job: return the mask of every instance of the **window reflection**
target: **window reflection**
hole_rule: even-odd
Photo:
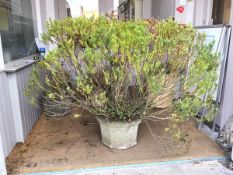
[[[3,51],[4,62],[7,63],[11,61],[13,61],[35,53],[36,52],[36,48],[34,35],[32,11],[31,0],[0,0],[0,32],[2,41]]]

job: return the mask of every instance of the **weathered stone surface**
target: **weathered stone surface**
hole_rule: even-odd
[[[102,143],[109,147],[109,148],[116,149],[127,149],[136,145],[137,143],[137,139],[138,127],[141,122],[141,120],[137,120],[130,122],[110,122],[99,118],[97,119],[100,125],[102,139]]]

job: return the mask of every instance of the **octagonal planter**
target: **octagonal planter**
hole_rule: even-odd
[[[132,147],[136,145],[137,143],[137,141],[138,127],[141,122],[141,120],[135,120],[131,122],[121,122],[109,121],[98,118],[97,119],[100,125],[102,139],[102,143],[112,149],[127,149]]]

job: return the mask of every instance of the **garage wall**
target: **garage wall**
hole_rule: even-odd
[[[143,0],[143,17],[144,19],[151,18],[152,12],[152,0]]]
[[[212,25],[212,14],[213,0],[194,0],[195,5],[194,6],[195,11],[194,14],[195,17],[193,23],[195,26]]]
[[[34,125],[38,119],[40,115],[40,108],[33,107],[32,105],[27,102],[27,99],[24,94],[25,94],[25,90],[27,86],[27,82],[29,78],[32,68],[32,66],[29,66],[22,69],[14,73],[16,77],[17,92],[19,103],[20,112],[22,123],[23,136],[23,140],[19,140],[19,139],[16,141],[24,141],[25,139],[31,131]],[[13,94],[13,92],[10,93]],[[17,97],[12,97],[15,98]]]
[[[10,73],[2,72],[0,74],[0,133],[2,140],[2,145],[5,158],[10,153],[14,146],[18,142],[23,142],[30,132],[38,119],[40,115],[40,109],[34,107],[28,103],[24,94],[27,85],[27,81],[29,77],[31,69],[31,66],[30,66],[15,72]]]
[[[16,142],[16,134],[12,109],[11,99],[10,95],[8,82],[6,73],[2,72],[0,72],[0,132],[2,140],[4,156],[5,157],[8,155],[14,146]]]
[[[7,174],[6,169],[5,160],[4,156],[5,158],[3,149],[2,145],[3,147],[1,135],[0,133],[0,174],[3,175]]]
[[[231,34],[230,47],[229,52],[227,69],[225,83],[223,91],[224,92],[223,97],[223,102],[221,105],[220,118],[219,116],[220,127],[223,128],[229,118],[233,116],[233,34]],[[233,2],[231,5],[231,12],[230,25],[233,25]]]
[[[100,15],[105,15],[107,13],[111,12],[114,8],[114,1],[112,0],[98,0],[99,12]]]
[[[23,142],[32,129],[35,123],[38,119],[40,115],[40,109],[32,107],[27,101],[24,94],[27,83],[30,73],[32,67],[29,65],[22,66],[21,64],[17,65],[16,63],[10,71],[4,65],[2,52],[1,41],[0,44],[0,130],[1,142],[0,148],[3,152],[3,157],[5,157],[10,153],[14,146],[18,142]],[[49,0],[48,2],[44,0],[32,0],[33,12],[33,16],[37,18],[35,18],[37,30],[38,34],[35,36],[37,36],[46,30],[45,25],[46,20],[50,18],[54,19],[58,17],[60,18],[64,16],[66,9],[66,5],[65,0]],[[60,10],[57,17],[55,11],[56,5],[59,5]],[[61,8],[64,8],[62,12],[61,13]],[[16,67],[20,67],[19,69]]]
[[[191,0],[186,2],[184,6],[182,5],[184,8],[184,12],[182,13],[177,12],[176,9],[176,8],[180,6],[180,0],[175,0],[176,2],[174,10],[175,10],[175,19],[180,23],[187,24],[191,24],[194,26],[212,25],[212,14],[213,0]]]
[[[171,16],[171,17],[175,17],[175,0],[152,0],[152,17],[162,19],[166,19]]]
[[[58,19],[62,19],[67,17],[67,13],[66,4],[67,3],[66,0],[56,0],[55,2],[54,0],[55,6],[55,18]]]

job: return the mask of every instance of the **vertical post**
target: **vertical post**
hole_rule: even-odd
[[[10,93],[10,97],[12,108],[13,115],[15,128],[16,141],[19,142],[24,142],[26,135],[25,128],[24,130],[23,124],[20,106],[20,101],[18,89],[17,82],[16,74],[15,73],[11,73],[7,75],[8,77],[9,89]]]
[[[4,69],[4,65],[3,52],[2,46],[1,33],[0,36],[0,70]]]
[[[40,35],[44,32],[46,31],[45,24],[47,20],[52,19],[52,20],[56,19],[56,9],[57,11],[57,16],[58,14],[58,8],[57,10],[59,3],[58,5],[59,1],[57,0],[55,4],[55,0],[33,0],[34,2],[32,3],[35,8],[36,14],[37,28],[38,36],[40,39]],[[66,8],[65,6],[64,8]]]
[[[143,17],[143,1],[141,0],[135,0],[135,19],[142,19]]]
[[[43,32],[43,28],[41,16],[41,11],[40,0],[34,0],[35,2],[35,7],[34,5],[35,9],[32,9],[36,11],[36,18],[37,28],[38,36],[40,39],[40,36]]]
[[[3,150],[3,146],[1,132],[0,135],[0,173],[1,175],[5,175],[7,174],[6,171],[5,159],[5,155]],[[1,33],[0,36],[0,72],[2,68],[3,69],[4,69],[4,65],[3,52],[2,46]]]
[[[0,134],[0,173],[1,175],[5,175],[7,174],[6,172],[5,157],[3,150],[3,146],[1,132]],[[1,33],[0,35],[0,72],[2,68],[3,70],[4,68],[4,64],[3,53],[2,44],[1,37]]]
[[[1,133],[0,134],[0,174],[3,175],[7,175],[6,167],[5,160],[5,156],[3,151],[3,147]]]
[[[194,13],[195,14],[193,20],[193,24],[196,26],[202,26],[203,22],[203,1],[201,0],[195,0],[194,3],[194,8],[195,6]]]
[[[53,0],[47,0],[45,1],[46,3],[46,7],[47,21],[48,19],[52,19],[52,20],[56,19],[56,13],[55,8],[59,8],[57,7],[55,7],[55,1]],[[57,1],[59,0],[55,0]]]

